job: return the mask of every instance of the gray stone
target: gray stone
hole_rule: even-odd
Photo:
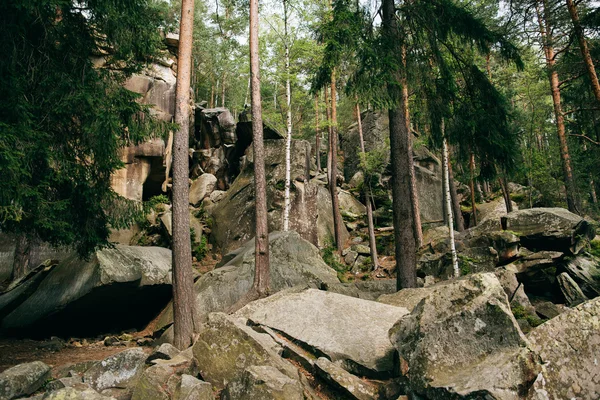
[[[522,245],[532,250],[548,250],[566,252],[573,254],[578,254],[588,241],[594,237],[594,230],[589,222],[579,216],[561,208],[533,208],[513,212],[502,218],[502,224],[504,228],[517,234],[520,238]]]
[[[346,212],[360,216],[366,214],[366,207],[350,193],[343,190],[339,190],[338,193],[339,206],[341,212]]]
[[[149,363],[154,360],[159,359],[169,360],[177,356],[180,352],[178,349],[169,343],[163,343],[154,350],[147,359],[145,363]]]
[[[297,379],[298,371],[289,363],[281,358],[278,353],[281,349],[272,339],[269,335],[257,333],[250,328],[222,313],[211,313],[209,317],[206,327],[200,334],[193,347],[193,354],[197,361],[201,376],[208,382],[218,389],[224,389],[230,382],[240,379],[244,371],[251,366],[261,366],[265,365],[274,367],[289,378]]]
[[[557,276],[557,279],[560,289],[564,296],[566,301],[566,304],[571,307],[579,304],[588,299],[583,293],[581,289],[573,279],[565,272],[563,272]]]
[[[82,321],[102,326],[106,330],[115,319],[121,318],[134,324],[150,320],[157,311],[151,304],[160,307],[167,302],[170,295],[171,275],[171,250],[163,248],[115,245],[115,247],[99,251],[92,255],[90,261],[82,261],[75,255],[56,266],[39,285],[35,292],[2,319],[0,329],[11,331],[34,329],[38,335],[42,332],[75,334],[78,328],[86,328]],[[145,304],[143,309],[136,304]]]
[[[515,273],[505,268],[499,268],[494,272],[506,294],[510,302],[511,307],[520,306],[531,316],[536,316],[535,309],[531,303],[525,292],[522,284],[519,284]]]
[[[294,231],[287,232],[273,232],[269,235],[270,257],[270,288],[272,293],[298,285],[311,285],[319,288],[322,284],[340,283],[336,272],[326,264],[321,258],[317,248],[303,239]],[[225,266],[217,268],[205,274],[196,281],[194,286],[196,295],[196,308],[200,318],[211,312],[220,311],[225,311],[239,300],[251,287],[253,282],[255,266],[255,256],[254,239],[235,252],[229,255],[224,256]],[[156,330],[160,330],[173,322],[171,308],[160,317]]]
[[[88,383],[96,390],[100,391],[109,388],[126,388],[137,380],[143,371],[144,363],[147,357],[143,350],[139,348],[132,348],[110,356],[103,360],[86,371],[84,375],[84,382]]]
[[[214,400],[214,395],[212,390],[212,386],[210,383],[202,381],[188,374],[183,374],[181,377],[181,383],[173,400]]]
[[[505,267],[507,269],[515,272],[519,281],[523,283],[525,292],[538,296],[557,301],[563,298],[556,283],[556,275],[557,269],[561,267],[563,254],[558,252],[543,251],[525,257]]]
[[[76,388],[70,387],[66,387],[56,391],[48,393],[43,396],[43,400],[117,400],[113,397],[103,395],[99,393],[92,389],[77,390]]]
[[[55,379],[49,382],[45,385],[45,390],[48,392],[55,391],[67,387],[72,387],[78,390],[84,390],[91,387],[88,384],[84,383],[82,377],[77,375],[77,376],[68,377]]]
[[[364,272],[371,271],[372,267],[371,263],[367,262],[369,261],[369,257],[367,256],[359,255],[356,259],[352,267],[351,271],[352,273],[357,274]]]
[[[328,291],[337,293],[366,300],[375,301],[382,295],[396,292],[396,283],[395,279],[382,279],[380,280],[358,280],[351,282],[324,285],[322,288]]]
[[[600,296],[600,260],[597,258],[590,255],[581,256],[566,260],[564,268],[580,287],[583,292],[587,297],[592,298]]]
[[[38,361],[28,363],[20,364],[6,370],[0,374],[0,399],[9,400],[31,394],[40,388],[50,376],[50,366]]]
[[[291,189],[290,229],[298,232],[302,238],[320,247],[333,242],[333,218],[330,193],[327,189],[313,182],[305,183],[307,159],[310,155],[310,145],[307,141],[292,140]],[[222,200],[215,204],[210,211],[213,221],[211,237],[224,254],[236,249],[254,236],[255,229],[254,214],[254,195],[253,149],[251,145],[246,151],[247,161]],[[282,142],[278,140],[265,140],[265,161],[266,171],[269,232],[282,229],[283,216],[285,169],[285,152],[281,151]],[[348,232],[343,227],[343,240],[347,240]]]
[[[370,250],[369,246],[360,244],[356,244],[358,245],[354,245],[351,247],[353,251],[357,252],[360,255],[364,255],[369,256],[370,254]]]
[[[392,376],[394,365],[394,350],[386,333],[397,320],[408,313],[406,309],[318,290],[309,289],[301,292],[280,293],[265,299],[250,303],[235,314],[254,323],[266,326],[281,332],[285,335],[308,346],[318,354],[326,354],[331,360],[343,362],[345,368],[356,373],[373,376]]]
[[[361,400],[375,400],[379,398],[377,390],[374,386],[347,372],[347,371],[333,363],[326,358],[320,357],[315,363],[317,374],[330,383],[333,387],[352,399]]]
[[[303,388],[298,380],[292,379],[279,371],[278,369],[271,366],[249,366],[241,375],[238,379],[229,383],[222,394],[223,400],[304,400]]]
[[[344,262],[348,265],[353,265],[358,256],[358,253],[352,250],[349,251],[348,250],[344,256]]]
[[[213,203],[217,203],[226,197],[226,191],[218,190],[214,190],[210,195],[210,199]]]
[[[433,291],[418,304],[411,313],[396,323],[390,331],[390,339],[399,352],[401,373],[407,377],[412,390],[429,398],[443,399],[468,398],[518,398],[522,388],[532,381],[538,370],[534,355],[527,347],[527,342],[511,312],[505,292],[493,273],[471,275],[446,284],[432,287]]]
[[[559,315],[567,309],[564,305],[555,304],[549,301],[537,300],[533,302],[536,313],[546,319],[550,319],[554,318]]]
[[[600,370],[598,363],[600,344],[600,298],[596,298],[567,311],[534,329],[527,337],[531,341],[532,347],[539,355],[542,361],[542,370],[535,382],[532,389],[532,398],[541,399],[574,399],[591,400],[600,398]]]
[[[196,206],[207,196],[209,196],[214,191],[217,179],[214,175],[207,173],[201,175],[196,179],[192,183],[189,190],[189,203]]]

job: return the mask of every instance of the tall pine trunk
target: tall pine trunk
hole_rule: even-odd
[[[550,23],[550,13],[546,0],[543,0],[536,4],[536,10],[538,14],[538,19],[547,69],[553,103],[556,122],[557,133],[562,164],[563,176],[565,184],[567,203],[568,208],[570,212],[578,213],[577,201],[569,151],[565,131],[564,115],[562,109],[558,73],[556,69],[555,51],[552,42]],[[544,10],[539,9],[540,3]]]
[[[410,165],[409,169],[411,182],[411,202],[413,211],[414,223],[414,232],[416,247],[419,248],[422,244],[423,240],[422,223],[421,225],[420,209],[414,164],[412,145],[412,135],[410,132],[410,117],[409,106],[408,81],[405,73],[402,77],[402,89],[403,109],[406,126],[406,130],[408,131],[409,139]],[[401,49],[402,65],[405,71],[407,66],[406,57],[406,47],[403,45]]]
[[[470,181],[469,185],[470,189],[470,194],[472,206],[472,224],[469,226],[477,226],[477,214],[475,196],[475,187],[474,182],[475,176],[474,178],[475,172],[475,162],[474,153],[471,153],[469,161],[470,177]]]
[[[373,219],[373,208],[371,200],[370,184],[367,180],[366,172],[364,175],[363,187],[365,198],[365,204],[366,208],[369,242],[371,258],[373,263],[374,269],[377,269],[379,265],[378,260],[378,256],[376,246],[376,240]],[[363,156],[366,154],[364,140],[360,110],[360,107],[357,100],[356,107],[357,121],[360,145]]]
[[[287,109],[286,114],[286,160],[285,185],[284,202],[283,225],[283,231],[289,231],[289,217],[291,204],[290,199],[291,164],[291,152],[292,130],[291,99],[290,70],[290,57],[288,41],[288,7],[287,0],[283,0],[284,16],[284,38],[285,60],[286,88],[286,105]]]
[[[315,93],[315,148],[316,164],[317,172],[321,172],[321,164],[320,153],[321,141],[319,127],[319,95]]]
[[[443,139],[443,159],[442,163],[443,169],[443,174],[445,178],[444,183],[444,200],[446,205],[447,219],[447,224],[449,232],[450,244],[454,276],[458,278],[460,274],[458,266],[458,259],[455,245],[454,230],[454,225],[450,186],[449,164],[450,164],[448,153],[448,146],[445,136]],[[442,120],[442,133],[444,130],[444,123]]]
[[[583,29],[580,22],[578,12],[575,4],[573,0],[566,0],[567,7],[574,27],[574,32],[578,40],[580,49],[592,87],[592,90],[597,101],[600,102],[600,86],[591,55],[590,54],[586,39],[585,40]]]
[[[269,253],[266,186],[266,180],[264,158],[263,127],[260,88],[259,63],[259,50],[258,35],[259,31],[258,12],[258,0],[250,0],[250,60],[251,82],[251,101],[254,163],[255,197],[255,273],[252,291],[258,298],[268,295],[270,278],[269,271]]]
[[[410,151],[410,139],[405,118],[405,107],[403,97],[400,88],[403,74],[400,57],[398,57],[398,63],[395,71],[391,71],[397,84],[391,84],[387,88],[393,98],[399,100],[399,106],[393,106],[388,110],[389,118],[391,162],[394,233],[397,279],[397,289],[416,287],[416,245],[414,233],[414,213],[412,204],[410,168],[412,155]],[[389,51],[393,54],[400,56],[401,52],[401,37],[395,14],[395,5],[393,0],[383,0],[382,7],[383,15],[382,22],[383,34]]]
[[[339,200],[337,194],[337,142],[337,111],[336,100],[337,96],[336,91],[336,81],[335,70],[333,70],[331,76],[331,134],[330,138],[331,164],[331,173],[330,188],[332,203],[332,207],[334,226],[334,231],[336,247],[340,253],[343,249],[343,245],[341,236],[342,222],[341,215],[339,209]]]
[[[324,89],[324,97],[326,108],[326,113],[328,132],[327,156],[327,173],[328,183],[332,181],[331,172],[332,153],[331,142],[331,138],[333,134],[332,130],[331,115],[331,106],[329,101],[328,90],[326,86]]]
[[[176,87],[176,98],[175,121],[180,127],[175,133],[173,144],[173,155],[172,236],[173,250],[172,254],[174,334],[174,345],[181,350],[190,346],[193,340],[195,308],[195,299],[193,287],[192,262],[189,211],[189,158],[190,98],[190,89],[194,4],[194,0],[182,0],[179,49],[178,50],[178,71]]]

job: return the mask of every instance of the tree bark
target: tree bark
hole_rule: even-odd
[[[396,84],[388,85],[388,90],[394,99],[399,99],[399,106],[394,106],[388,110],[389,116],[392,183],[393,211],[395,249],[397,278],[397,289],[416,287],[416,244],[414,234],[414,215],[411,192],[410,161],[412,157],[410,153],[410,140],[404,113],[405,108],[403,96],[400,89],[403,71],[399,69],[393,72]],[[400,55],[402,51],[399,47],[400,39],[400,33],[395,14],[395,5],[393,0],[383,0],[382,7],[383,14],[382,23],[384,37],[392,54]]]
[[[10,278],[10,282],[20,279],[25,276],[29,267],[30,260],[31,246],[31,242],[28,237],[24,234],[19,234],[16,238],[15,248],[15,252],[13,260],[13,266]]]
[[[510,198],[510,193],[508,188],[508,184],[506,179],[503,175],[498,178],[499,185],[500,184],[507,212],[508,213],[512,212],[513,211],[512,202]]]
[[[575,34],[579,42],[580,49],[592,87],[592,91],[597,101],[600,102],[600,85],[589,49],[584,34],[582,26],[581,26],[576,6],[573,0],[566,0],[567,7],[573,23]]]
[[[470,192],[472,207],[472,218],[473,224],[469,226],[477,226],[477,216],[475,196],[474,178],[475,172],[475,162],[474,155],[475,154],[471,153],[469,162],[470,174]]]
[[[373,219],[373,215],[370,191],[370,186],[366,176],[366,172],[365,171],[364,176],[363,188],[365,197],[365,202],[367,218],[369,240],[370,252],[374,270],[379,267],[375,233]],[[362,123],[360,111],[360,107],[357,100],[356,107],[357,121],[360,145],[363,156],[366,154],[362,127]]]
[[[286,143],[286,162],[285,185],[283,219],[283,231],[289,231],[289,216],[291,204],[290,199],[291,161],[292,120],[291,109],[291,96],[290,73],[290,60],[288,40],[288,25],[287,0],[283,0],[284,16],[284,38],[285,60],[286,88],[286,104],[287,108],[286,113],[286,126],[287,130]]]
[[[454,275],[456,278],[460,276],[460,272],[458,266],[458,259],[455,245],[454,230],[454,223],[453,218],[450,186],[449,165],[450,163],[448,155],[448,146],[445,136],[443,139],[443,172],[445,179],[444,196],[447,212],[447,224],[449,231],[450,245]],[[442,120],[442,133],[444,130],[444,123]]]
[[[195,302],[193,283],[189,212],[189,151],[190,103],[190,87],[192,52],[194,0],[182,0],[179,47],[178,52],[178,73],[176,87],[176,98],[175,121],[180,127],[174,134],[173,151],[173,165],[172,226],[173,250],[172,254],[174,333],[174,345],[181,350],[189,347],[192,343],[194,330]]]
[[[339,208],[339,200],[337,194],[337,130],[336,83],[335,69],[333,70],[331,76],[331,124],[332,126],[330,139],[331,155],[331,176],[330,187],[332,202],[332,207],[336,248],[340,253],[343,249],[344,242],[342,244],[341,233],[342,222]]]
[[[460,205],[458,197],[456,186],[453,175],[452,164],[449,156],[448,165],[448,177],[452,204],[452,208],[454,213],[454,219],[456,231],[461,232],[465,231],[464,222]]]
[[[412,135],[410,132],[410,116],[409,107],[408,84],[405,73],[402,77],[402,87],[403,109],[406,126],[409,138],[410,165],[409,169],[410,173],[411,187],[411,201],[414,219],[414,234],[417,249],[421,247],[423,240],[423,236],[420,212],[420,206],[416,181],[412,145]],[[401,49],[402,63],[404,69],[406,70],[406,47],[403,45]]]
[[[315,149],[316,163],[317,171],[320,172],[321,170],[321,164],[320,153],[321,141],[319,127],[319,95],[315,93]]]
[[[578,214],[578,209],[573,174],[571,164],[570,155],[566,138],[564,119],[561,102],[561,98],[558,73],[555,67],[556,62],[554,49],[550,35],[550,26],[549,17],[550,13],[546,1],[543,0],[536,5],[536,10],[538,14],[538,19],[548,74],[556,121],[557,133],[562,164],[563,176],[565,183],[568,210]],[[540,11],[539,6],[541,2],[544,11]]]
[[[250,55],[252,120],[255,192],[255,223],[256,227],[255,238],[255,273],[252,291],[260,297],[268,295],[270,279],[269,260],[268,224],[267,216],[266,181],[264,159],[263,127],[260,88],[259,63],[259,49],[258,36],[259,32],[258,11],[258,0],[250,0]]]
[[[331,115],[331,108],[329,100],[328,91],[326,86],[324,89],[324,96],[326,107],[326,113],[328,132],[327,156],[327,173],[328,183],[332,181],[331,172],[332,153],[331,142],[331,138],[333,134],[332,130]]]

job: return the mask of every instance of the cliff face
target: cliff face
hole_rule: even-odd
[[[442,168],[440,160],[425,147],[413,147],[413,156],[418,194],[420,205],[421,219],[424,224],[431,222],[443,220]],[[379,151],[386,166],[390,161],[389,142],[389,122],[387,113],[367,111],[363,114],[362,121],[366,152]],[[357,124],[353,124],[341,136],[341,146],[345,156],[343,172],[346,182],[351,182],[356,173],[359,172],[360,152],[360,145]]]

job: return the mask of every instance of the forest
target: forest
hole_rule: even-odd
[[[590,0],[261,0],[9,0],[0,4],[0,235],[0,400],[29,399],[205,400],[210,399],[599,399],[600,371],[596,365],[600,339],[600,157],[600,85],[595,66],[600,60],[600,7]]]

